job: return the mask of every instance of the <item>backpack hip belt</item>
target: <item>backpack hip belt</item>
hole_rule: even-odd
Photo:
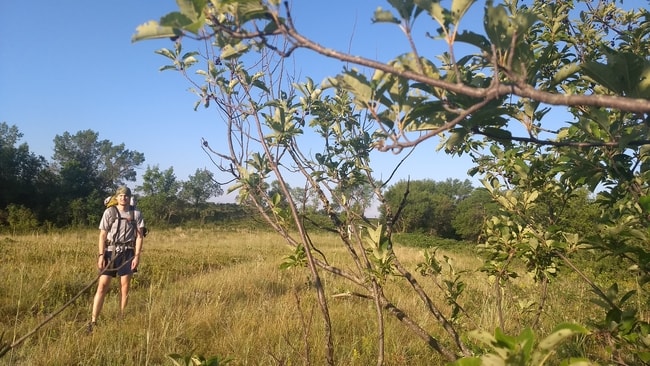
[[[135,245],[135,241],[129,241],[131,242],[121,243],[116,243],[108,242],[106,247],[106,251],[111,252],[115,252],[119,253],[125,251],[129,249],[134,249]]]

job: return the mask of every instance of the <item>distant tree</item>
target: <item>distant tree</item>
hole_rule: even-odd
[[[25,143],[18,144],[23,135],[15,125],[10,126],[3,121],[0,125],[0,188],[0,210],[5,209],[10,204],[23,206],[42,217],[46,206],[47,187],[51,187],[54,180],[44,157],[36,155],[29,150],[29,146]]]
[[[405,199],[405,206],[399,218],[395,223],[394,230],[398,232],[430,231],[430,225],[434,220],[433,208],[434,204],[434,198],[432,192],[422,189],[417,189],[422,185],[417,182],[401,181],[389,188],[385,194],[386,200],[391,207],[399,207],[400,202]],[[405,198],[405,193],[408,187],[410,193]],[[383,206],[381,210],[383,213]]]
[[[57,196],[57,202],[58,212],[54,212],[58,219],[69,223],[86,224],[96,221],[96,212],[101,209],[101,203],[104,197],[126,181],[136,181],[136,168],[144,162],[144,155],[138,152],[126,150],[124,144],[114,145],[108,140],[98,140],[98,133],[91,130],[84,130],[72,135],[68,132],[55,136],[53,161],[60,178],[60,186]],[[74,210],[71,205],[74,201]]]
[[[286,208],[288,204],[286,197],[282,194],[282,188],[278,180],[273,180],[267,188],[267,193],[270,198],[276,203],[276,205],[282,208]],[[291,187],[288,188],[291,189]]]
[[[463,199],[457,204],[452,222],[455,231],[462,239],[470,241],[477,241],[482,230],[486,219],[498,214],[499,210],[499,206],[493,200],[491,194],[485,189],[479,188],[472,191],[470,195]]]
[[[375,182],[375,185],[359,183],[347,184],[342,185],[341,189],[337,193],[341,195],[341,202],[350,207],[351,210],[360,214],[364,213],[372,204],[373,196],[374,196],[373,187],[380,185],[380,182]],[[337,204],[335,202],[332,207],[339,209]]]
[[[562,220],[560,224],[563,226],[565,231],[578,233],[583,236],[593,235],[598,229],[601,213],[601,208],[590,191],[583,187],[574,191],[572,196],[567,201],[566,207],[562,213]]]
[[[214,208],[206,202],[211,198],[218,196],[223,194],[223,190],[220,184],[214,180],[212,172],[206,169],[197,169],[194,175],[190,175],[188,181],[181,182],[181,188],[179,194],[180,199],[189,204],[187,214],[200,219],[203,224],[207,218],[213,214]]]
[[[391,207],[405,206],[399,218],[395,224],[395,230],[405,232],[417,231],[430,233],[445,238],[453,238],[458,237],[452,224],[457,204],[470,194],[474,188],[469,180],[448,179],[443,182],[437,182],[432,180],[400,181],[386,190],[385,197],[385,203]],[[385,212],[385,207],[380,207],[380,212]]]
[[[163,171],[157,166],[151,167],[148,166],[142,178],[144,182],[135,190],[143,195],[138,204],[146,220],[152,224],[169,223],[172,217],[178,209],[180,201],[177,197],[181,186],[174,173],[173,166]]]
[[[124,144],[115,145],[109,140],[99,140],[99,134],[91,130],[84,130],[72,135],[67,132],[54,138],[54,151],[53,160],[64,178],[64,184],[71,184],[79,194],[86,194],[97,188],[103,192],[109,192],[118,186],[136,180],[136,172],[135,168],[139,166],[145,161],[144,154],[126,149]]]
[[[12,234],[22,233],[26,233],[30,231],[38,229],[38,221],[33,213],[30,209],[23,206],[19,205],[10,204],[7,208],[8,214],[8,221]]]
[[[294,187],[290,189],[290,194],[293,199],[298,205],[298,206],[303,213],[309,212],[310,213],[315,213],[319,208],[320,203],[317,196],[315,195],[313,190],[302,188],[304,187]]]
[[[190,175],[188,181],[182,182],[179,196],[184,200],[191,204],[191,205],[198,206],[213,197],[219,196],[223,194],[223,190],[220,184],[214,180],[213,173],[206,169],[197,169],[194,175]]]
[[[16,125],[9,126],[7,122],[2,122],[0,125],[0,147],[7,147],[16,145],[19,140],[24,136],[19,130]]]

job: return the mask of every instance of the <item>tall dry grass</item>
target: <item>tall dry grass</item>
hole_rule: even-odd
[[[323,325],[307,273],[304,269],[279,270],[279,265],[292,251],[277,234],[260,231],[234,231],[179,229],[152,232],[146,239],[140,268],[134,279],[126,316],[120,320],[117,281],[113,282],[97,327],[91,335],[86,334],[94,287],[23,343],[0,359],[1,365],[172,365],[166,355],[173,353],[232,358],[231,365],[319,365],[324,363],[325,346]],[[96,230],[33,236],[0,236],[0,332],[4,332],[3,341],[13,342],[37,326],[49,315],[96,278]],[[330,275],[323,275],[333,323],[336,362],[340,365],[367,365],[376,363],[377,333],[374,305],[367,300],[341,295],[360,290]],[[468,315],[461,318],[458,325],[465,330],[480,328],[492,331],[498,325],[495,309],[494,287],[478,269],[483,261],[470,251],[454,252],[439,251],[439,255],[451,256],[456,272],[468,286],[460,299]],[[386,316],[386,365],[437,365],[445,362],[392,317]],[[561,321],[583,321],[590,313],[570,300],[586,296],[586,288],[567,276],[564,283],[554,284],[540,328],[541,333]],[[531,318],[530,294],[537,290],[527,278],[519,278],[510,285],[504,303],[507,322],[505,331],[517,334]],[[388,279],[386,289],[395,304],[447,344],[445,333],[401,280]],[[422,250],[398,245],[394,248],[401,261],[431,293],[436,304],[447,312],[451,309],[431,278],[418,276],[414,268],[422,258]],[[335,236],[317,233],[313,239],[334,265],[348,267],[346,253]],[[574,352],[580,352],[581,345],[579,341],[571,345]]]

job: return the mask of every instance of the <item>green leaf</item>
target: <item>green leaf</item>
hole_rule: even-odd
[[[415,0],[415,2],[420,8],[424,9],[428,12],[431,17],[439,23],[444,25],[448,24],[451,17],[449,11],[445,9],[440,5],[440,1],[434,0]]]
[[[545,353],[550,351],[554,349],[563,341],[569,337],[578,334],[589,334],[590,332],[585,328],[579,325],[573,324],[565,323],[557,326],[551,334],[540,341],[537,349]],[[538,363],[533,362],[534,365]]]
[[[166,26],[161,26],[158,22],[154,21],[150,21],[141,25],[136,28],[136,33],[132,37],[131,42],[137,42],[143,40],[147,40],[165,38],[175,37],[180,35],[174,28]]]
[[[521,35],[526,33],[533,25],[533,24],[539,20],[539,16],[531,11],[526,11],[520,10],[516,15],[514,19],[514,23],[516,26],[516,30],[517,34]]]
[[[617,73],[610,69],[607,65],[595,61],[593,62],[587,62],[581,65],[581,68],[585,74],[594,80],[613,92],[618,93],[621,91],[620,85],[618,81],[618,77]]]
[[[503,358],[493,354],[488,354],[481,357],[481,365],[484,366],[508,366]]]
[[[202,16],[204,7],[206,6],[208,0],[175,0],[182,14],[191,19],[191,22],[195,22],[199,20]]]
[[[173,61],[177,60],[176,59],[176,54],[172,51],[168,49],[164,48],[163,48],[155,51],[153,52],[155,53],[166,57]]]
[[[492,345],[497,343],[497,341],[495,337],[490,333],[482,330],[476,330],[468,332],[470,333],[468,334],[475,339],[476,339],[489,346],[493,346]]]
[[[410,0],[409,1],[399,0],[388,0],[388,2],[392,7],[398,11],[399,15],[402,19],[409,20],[410,24],[422,11],[422,8],[415,6],[414,1]]]
[[[372,247],[379,247],[382,240],[382,237],[384,233],[384,229],[383,225],[378,225],[376,229],[372,229],[371,227],[367,228],[367,231],[369,235],[366,237],[366,242]]]
[[[234,58],[235,58],[246,52],[249,48],[249,46],[243,43],[238,43],[233,47],[232,45],[228,45],[224,46],[221,50],[220,58],[223,60],[228,60]]]
[[[160,25],[163,26],[173,28],[177,28],[181,29],[186,26],[191,24],[192,20],[184,14],[177,12],[173,12],[163,16],[160,20]]]
[[[650,63],[640,56],[627,52],[616,52],[612,50],[604,50],[607,57],[607,64],[603,64],[595,61],[586,63],[581,66],[585,75],[597,82],[614,93],[626,96],[640,98],[647,98],[650,94]]]
[[[467,136],[467,130],[463,129],[458,128],[460,129],[455,129],[451,131],[450,135],[446,142],[445,147],[447,151],[455,151],[456,149],[455,148],[461,145],[464,141],[466,136]]]
[[[451,364],[451,366],[480,366],[482,365],[482,361],[480,358],[474,357],[467,357],[458,360]]]
[[[372,102],[374,94],[369,81],[368,81],[364,75],[359,73],[355,70],[349,70],[338,76],[334,79],[328,79],[335,87],[342,87],[352,93],[355,97],[355,102],[359,105],[364,108],[368,106]]]
[[[166,65],[159,68],[159,71],[176,70],[177,70],[177,67],[173,65]]]
[[[384,10],[380,7],[375,11],[372,21],[375,23],[389,23],[400,24],[400,20],[393,16],[393,15],[390,11]]]
[[[513,27],[505,7],[500,4],[496,6],[491,6],[491,3],[486,6],[484,21],[484,27],[489,40],[499,49],[507,49],[510,45],[510,41],[513,31]]]
[[[205,20],[204,17],[201,17],[197,20],[190,17],[183,13],[177,12],[173,12],[166,15],[160,20],[160,24],[163,26],[171,27],[175,29],[179,32],[182,30],[188,31],[192,33],[197,34],[203,25]]]
[[[525,328],[521,334],[517,338],[519,348],[520,346],[520,351],[525,360],[529,360],[532,352],[535,341],[535,336],[533,332],[530,328]]]
[[[637,354],[642,361],[646,363],[650,362],[650,352],[640,352]]]
[[[644,69],[639,73],[639,79],[638,77],[639,82],[637,87],[638,89],[638,93],[637,97],[641,98],[650,99],[650,65],[646,65]]]
[[[571,358],[563,360],[560,364],[560,366],[594,366],[594,363],[585,358]]]
[[[576,74],[581,68],[580,64],[575,63],[571,63],[563,66],[558,70],[556,71],[551,80],[551,86],[557,85],[568,78]]]
[[[635,290],[630,290],[624,296],[623,295],[619,301],[619,306],[621,306],[630,298],[638,292]]]
[[[517,340],[513,337],[506,334],[500,328],[496,328],[494,336],[498,344],[502,346],[506,346],[506,348],[510,350],[514,348],[517,343]],[[503,355],[501,351],[499,353]],[[497,350],[495,346],[495,350]],[[506,351],[503,352],[507,352],[507,349]]]
[[[469,31],[464,31],[456,36],[456,41],[464,42],[477,47],[481,49],[482,51],[487,52],[491,52],[491,45],[489,40],[485,36]]]
[[[506,130],[498,128],[490,127],[485,127],[483,130],[484,134],[488,137],[497,140],[501,141],[502,140],[504,141],[508,141],[512,139],[512,135],[511,131]]]
[[[650,212],[650,195],[646,195],[648,196],[643,196],[639,198],[639,204],[645,213]]]
[[[475,2],[475,0],[452,0],[451,9],[451,16],[453,25],[458,25],[458,24],[467,11]]]

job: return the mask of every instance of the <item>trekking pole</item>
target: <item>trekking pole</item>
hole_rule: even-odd
[[[98,282],[99,278],[103,275],[114,262],[117,256],[113,256],[109,262],[102,271],[98,274],[94,280],[89,283],[67,302],[58,309],[49,315],[32,330],[17,340],[10,344],[9,342],[0,344],[0,359],[10,350],[22,344],[27,339],[37,332],[37,331],[48,323],[69,306],[93,285]],[[122,264],[118,269],[129,262],[127,262]],[[2,340],[2,336],[0,336],[0,343]]]

